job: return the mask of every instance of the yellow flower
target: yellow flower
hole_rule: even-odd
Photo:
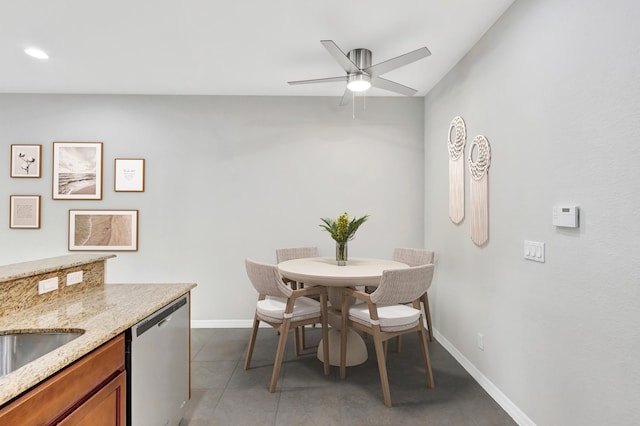
[[[338,217],[337,222],[336,234],[340,240],[337,241],[346,241],[348,236],[348,232],[349,222],[348,215],[345,211],[345,213]]]

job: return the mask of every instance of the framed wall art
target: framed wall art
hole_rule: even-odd
[[[10,157],[11,161],[10,170],[10,176],[16,178],[41,178],[41,159],[42,145],[11,144],[11,148]]]
[[[102,142],[53,142],[53,199],[82,200],[102,200],[102,158],[103,146]]]
[[[70,251],[138,251],[138,210],[69,210],[69,242],[68,246]]]
[[[144,192],[144,183],[145,161],[144,159],[127,158],[116,158],[114,161],[114,191],[119,192]]]
[[[36,229],[40,228],[40,204],[41,199],[40,195],[10,195],[10,228],[19,229]]]

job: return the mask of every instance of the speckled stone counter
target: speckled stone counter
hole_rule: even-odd
[[[81,336],[36,360],[0,378],[0,406],[11,400],[124,331],[151,314],[194,288],[196,284],[107,284],[101,286],[93,287],[30,307],[0,316],[0,331],[16,330],[21,331],[29,330],[54,329],[58,330],[79,329],[86,331]]]
[[[60,298],[65,298],[69,295],[85,291],[89,287],[104,286],[105,266],[106,260],[117,256],[113,255],[79,254],[70,254],[56,257],[0,266],[0,316],[15,312]],[[58,284],[57,290],[42,294],[38,294],[38,281],[52,278],[57,278]],[[74,285],[68,286],[66,282],[68,273],[81,271],[83,275],[82,282]]]

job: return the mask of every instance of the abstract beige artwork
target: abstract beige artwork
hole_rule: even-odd
[[[75,250],[124,251],[137,250],[137,238],[138,212],[134,210],[69,210],[69,250]]]
[[[459,224],[464,218],[465,212],[464,195],[464,152],[466,141],[466,130],[464,121],[460,116],[456,116],[452,121],[449,128],[448,139],[449,161],[449,216],[451,221],[455,224]]]
[[[469,152],[468,161],[470,173],[470,193],[471,215],[470,227],[471,239],[476,245],[481,246],[485,244],[488,240],[489,223],[488,208],[488,196],[489,192],[488,183],[488,172],[491,160],[491,152],[488,140],[483,135],[479,135],[474,138]]]

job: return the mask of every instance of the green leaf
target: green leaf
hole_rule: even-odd
[[[345,230],[344,225],[348,217],[346,212],[336,221],[330,218],[321,218],[322,224],[318,225],[331,234],[332,238],[337,242],[345,242],[355,238],[355,233],[358,229],[369,217],[369,215],[365,215],[359,218],[355,217],[350,221]],[[338,222],[343,223],[340,234],[339,231]]]

